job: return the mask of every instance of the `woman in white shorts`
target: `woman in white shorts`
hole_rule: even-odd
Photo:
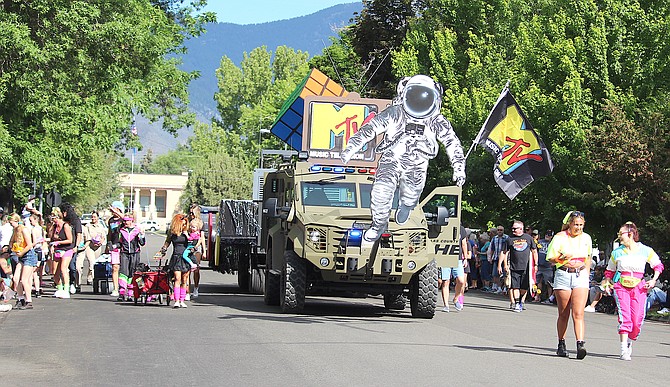
[[[570,315],[572,315],[574,331],[577,342],[577,359],[583,359],[587,353],[584,346],[585,340],[584,306],[587,302],[589,287],[589,273],[592,245],[592,238],[583,231],[585,220],[584,213],[579,211],[572,211],[567,213],[563,221],[562,231],[554,236],[549,246],[547,254],[547,260],[556,266],[553,286],[558,308],[557,330],[559,343],[558,341],[557,356],[568,357],[565,341],[565,336]]]

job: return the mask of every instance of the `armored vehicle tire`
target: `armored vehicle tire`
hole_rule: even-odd
[[[266,268],[265,273],[264,296],[264,303],[267,305],[275,306],[280,304],[279,296],[280,290],[280,276],[272,274],[268,268]]]
[[[281,308],[284,313],[297,312],[301,312],[304,308],[306,284],[306,266],[305,261],[292,251],[286,251],[284,255],[284,267],[282,271],[282,277],[280,281],[280,298]]]
[[[404,310],[406,305],[406,301],[405,296],[401,293],[388,293],[384,295],[384,305],[386,309],[393,310]]]
[[[249,289],[250,292],[256,294],[263,294],[264,286],[264,275],[265,273],[263,269],[256,268],[251,270]]]
[[[413,317],[420,318],[433,318],[438,296],[438,270],[434,259],[420,271],[414,275],[411,281],[410,290],[410,297],[411,313]]]
[[[238,285],[241,290],[249,290],[250,279],[249,270],[249,262],[248,257],[242,255],[239,257],[237,277],[238,275]]]

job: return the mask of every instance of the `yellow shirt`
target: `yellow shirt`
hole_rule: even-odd
[[[16,242],[14,242],[11,249],[13,252],[18,254],[20,252],[27,246],[27,243],[25,239],[24,238],[20,238],[23,240]]]
[[[592,250],[592,240],[589,234],[583,233],[574,237],[569,235],[567,231],[562,231],[554,236],[548,248],[547,255],[547,260],[557,258],[563,255],[567,255],[573,258],[579,258],[584,260],[586,266],[590,268],[590,262]],[[555,267],[560,267],[566,264],[567,261],[563,262],[557,262]]]

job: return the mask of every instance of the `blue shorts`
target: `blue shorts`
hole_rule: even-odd
[[[21,262],[23,266],[36,267],[37,267],[37,255],[34,250],[35,249],[31,249],[22,257],[20,258],[20,262]]]
[[[445,267],[440,268],[440,279],[444,280],[448,280],[452,278],[463,277],[465,276],[463,262],[462,260],[458,260],[458,266],[454,268],[443,268]]]
[[[492,271],[493,267],[491,263],[488,262],[488,259],[482,259],[481,262],[480,272],[482,280],[489,281],[493,280],[492,279]]]
[[[492,277],[495,278],[500,278],[500,274],[498,272],[498,259],[496,259],[492,261]]]

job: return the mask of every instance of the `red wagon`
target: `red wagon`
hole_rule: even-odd
[[[159,269],[146,271],[136,271],[133,276],[132,281],[132,286],[134,301],[136,305],[139,303],[146,305],[146,303],[154,299],[158,299],[159,304],[164,304],[169,306],[170,302],[170,296],[172,292],[172,285],[168,273],[160,269],[160,263],[159,265]]]

